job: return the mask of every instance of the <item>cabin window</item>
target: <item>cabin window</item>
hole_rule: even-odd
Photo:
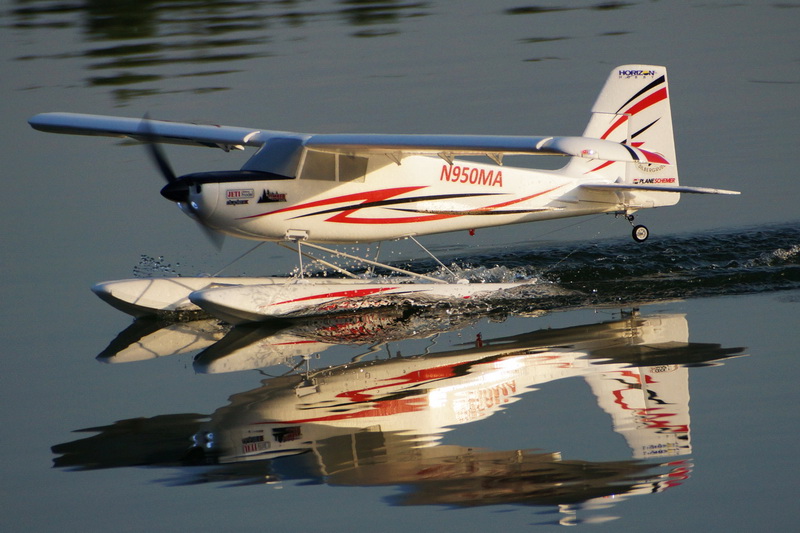
[[[360,179],[363,181],[367,170],[368,159],[364,157],[360,157],[348,155],[339,155],[338,160],[338,181],[354,181]]]
[[[344,182],[359,180],[363,181],[367,171],[368,159],[363,157],[327,153],[308,150],[305,155],[300,177],[306,179],[332,181],[336,180]]]
[[[301,179],[308,179],[334,181],[336,178],[336,154],[312,151],[307,150],[301,174]]]

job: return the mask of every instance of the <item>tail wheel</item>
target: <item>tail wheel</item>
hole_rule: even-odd
[[[637,242],[644,242],[649,236],[649,230],[645,226],[641,225],[636,225],[632,231],[632,235],[633,239]]]

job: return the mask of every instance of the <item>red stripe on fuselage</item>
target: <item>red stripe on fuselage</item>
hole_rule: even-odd
[[[467,216],[467,214],[434,214],[404,217],[382,218],[376,218],[356,217],[350,216],[358,210],[356,209],[351,209],[335,215],[326,221],[331,222],[357,224],[385,224],[415,222],[422,222]],[[489,212],[504,207],[520,203],[525,201],[551,192],[561,187],[559,186],[551,189],[532,194],[525,197],[474,209],[475,212]]]
[[[242,220],[306,209],[362,200],[363,204],[379,202],[404,194],[426,188],[428,186],[416,186],[414,187],[403,187],[358,193],[305,203],[255,215],[245,216],[238,220]],[[329,222],[355,224],[381,224],[402,223],[425,222],[453,218],[468,215],[455,213],[441,214],[421,214],[417,216],[372,218],[351,216],[361,208],[358,207],[342,211],[325,220]],[[473,211],[489,211],[523,202],[550,192],[561,186],[536,193],[525,197],[474,209]],[[303,216],[314,216],[311,214]]]
[[[256,218],[262,216],[289,212],[304,209],[360,200],[367,202],[375,202],[385,200],[394,196],[398,196],[403,194],[425,188],[427,186],[416,186],[414,187],[404,187],[380,190],[376,191],[369,191],[315,201],[288,207],[255,215],[239,218],[244,219]]]

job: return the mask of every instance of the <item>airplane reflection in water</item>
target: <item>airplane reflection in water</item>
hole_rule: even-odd
[[[473,314],[448,313],[436,308],[398,306],[381,308],[372,311],[317,318],[276,321],[238,326],[234,328],[215,319],[203,319],[175,322],[154,317],[139,318],[129,327],[120,333],[98,357],[100,361],[111,363],[130,362],[188,353],[202,350],[195,358],[194,369],[202,373],[216,373],[249,370],[290,363],[293,358],[316,355],[336,345],[371,345],[370,354],[388,342],[425,338],[474,323],[479,317]]]
[[[187,353],[204,349],[221,340],[231,328],[215,320],[207,319],[180,321],[166,321],[156,317],[139,318],[129,327],[124,330],[98,355],[97,359],[104,362],[113,363],[131,362]]]
[[[246,483],[310,480],[341,486],[398,486],[403,492],[390,502],[399,505],[441,504],[455,506],[514,504],[553,506],[562,512],[562,523],[575,523],[577,510],[598,510],[636,494],[659,492],[682,483],[691,473],[688,369],[742,354],[743,349],[688,342],[688,323],[683,315],[640,316],[634,313],[610,322],[536,331],[502,338],[480,339],[447,351],[407,357],[392,356],[269,378],[259,388],[231,396],[229,404],[207,417],[190,414],[121,421],[106,427],[86,429],[95,436],[54,446],[55,466],[87,469],[140,465],[206,465],[199,474],[196,468],[179,473],[178,484],[225,480]],[[633,459],[597,462],[561,458],[561,453],[529,449],[503,450],[503,432],[496,434],[497,451],[441,443],[444,433],[459,425],[481,421],[517,401],[529,402],[537,386],[568,377],[582,377],[589,385],[601,409],[611,416],[614,430],[626,439]],[[286,345],[292,354],[306,341],[317,351],[338,341],[334,331],[341,332],[340,342],[353,342],[388,335],[386,328],[377,328],[372,336],[336,321],[316,320],[274,332],[281,339],[296,339]],[[269,345],[272,354],[282,342],[270,342],[271,334],[254,341],[237,329],[235,340],[214,345],[213,363],[251,347]],[[358,316],[361,324],[383,323],[372,314]],[[576,418],[587,412],[575,405]],[[559,432],[559,427],[547,427],[547,433]],[[526,411],[515,409],[516,418]]]

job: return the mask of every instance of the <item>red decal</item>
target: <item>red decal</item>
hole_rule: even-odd
[[[353,208],[352,210],[344,211],[335,215],[327,220],[329,222],[359,224],[388,224],[395,223],[424,222],[457,217],[462,215],[448,214],[434,214],[404,217],[382,218],[372,218],[356,217],[350,216],[358,210]]]
[[[645,109],[667,98],[667,93],[666,88],[661,88],[661,89],[653,93],[636,104],[635,104],[622,113],[623,116],[614,123],[601,137],[601,139],[605,139],[618,127],[626,121],[631,116],[635,115]]]
[[[333,298],[346,298],[366,296],[398,288],[396,287],[381,287],[383,288],[361,289],[319,294],[313,295],[294,299],[275,303],[271,305],[280,305],[288,303],[318,299]]]
[[[614,163],[616,162],[614,161],[606,161],[597,167],[586,172],[587,174],[593,172],[600,170],[609,166]]]
[[[284,208],[278,210],[240,218],[240,220],[316,207],[327,206],[342,203],[347,203],[362,200],[361,205],[381,201],[410,192],[425,188],[424,186],[389,189],[359,193],[321,200]],[[335,214],[326,220],[327,222],[357,224],[399,224],[440,220],[464,216],[468,213],[426,214],[421,214],[414,216],[405,216],[376,218],[358,217],[352,215],[363,207],[357,206]],[[496,209],[520,203],[530,199],[550,192],[558,188],[558,187],[524,197],[474,209],[473,211],[479,211],[490,212]],[[502,175],[499,173],[494,176],[495,182],[502,184]]]
[[[543,191],[521,198],[513,200],[498,204],[496,204],[482,208],[477,209],[476,211],[490,211],[494,210],[498,208],[505,207],[526,201],[527,200],[546,194],[555,190],[562,186],[558,186],[548,190]]]
[[[355,217],[351,215],[357,211],[357,209],[352,209],[335,215],[326,220],[330,222],[362,224],[385,224],[415,222],[424,222],[466,216],[461,214],[434,214],[403,217],[383,218],[375,218]],[[475,209],[474,211],[490,212],[500,208],[520,203],[525,201],[548,193],[559,188],[560,186],[524,197]]]
[[[359,193],[325,199],[280,209],[246,217],[239,218],[244,219],[255,218],[267,215],[282,213],[316,207],[325,206],[361,200],[365,203],[385,200],[394,196],[398,196],[403,194],[425,188],[425,186],[417,186],[413,187],[404,187]]]
[[[648,162],[653,163],[666,164],[670,164],[664,157],[657,153],[644,150],[640,149],[640,150],[645,156]]]
[[[617,120],[601,137],[601,139],[606,139],[615,129],[628,120],[628,116],[623,116]]]
[[[502,170],[488,169],[446,164],[441,167],[440,181],[456,182],[464,184],[482,185],[487,186],[502,187]]]

